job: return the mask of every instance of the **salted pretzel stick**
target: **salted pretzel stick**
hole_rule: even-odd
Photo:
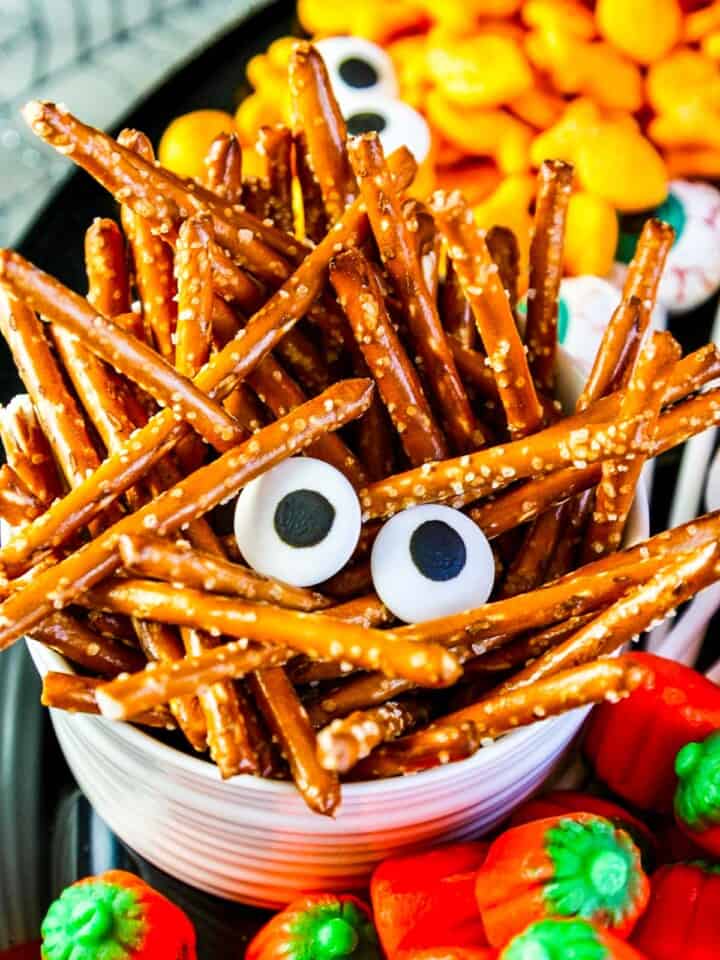
[[[720,350],[715,343],[707,344],[681,359],[672,372],[663,401],[665,405],[671,404],[683,399],[709,383],[720,378]]]
[[[473,349],[463,346],[457,338],[451,337],[449,341],[457,366],[463,378],[477,393],[487,406],[494,408],[500,406],[500,400],[498,388],[495,376],[487,361],[485,354]]]
[[[568,618],[543,630],[520,636],[490,652],[471,659],[464,664],[464,678],[490,673],[507,671],[515,667],[524,667],[533,659],[564,640],[578,629],[597,616],[597,612],[592,612]]]
[[[356,241],[365,216],[361,204],[357,202],[346,211],[342,219],[306,258],[284,285],[254,316],[234,340],[213,357],[194,380],[195,386],[221,400],[245,377],[307,311],[324,284],[327,265],[337,250]],[[151,466],[165,455],[188,431],[184,425],[178,426],[171,412],[163,409],[128,444],[125,457],[108,458],[87,482],[57,504],[0,550],[0,564],[16,575],[19,567],[21,573],[37,549],[58,545],[144,475]]]
[[[427,707],[422,701],[409,700],[400,702],[389,701],[378,707],[353,713],[344,718],[334,720],[317,734],[317,753],[320,764],[326,770],[346,773],[381,744],[397,739],[413,727],[426,723],[429,715]]]
[[[440,312],[443,326],[447,333],[453,337],[465,348],[472,349],[476,346],[477,336],[477,331],[472,311],[463,291],[456,271],[452,261],[447,261],[445,278],[441,288],[441,307]],[[463,373],[462,368],[458,362],[458,369]],[[457,364],[459,358],[454,353]]]
[[[674,242],[675,232],[669,224],[651,217],[644,224],[636,248],[634,256],[629,266],[622,294],[624,301],[635,295],[645,305],[648,310],[652,310],[657,298],[657,291],[668,254]]]
[[[316,756],[316,739],[305,710],[281,667],[259,671],[248,678],[247,683],[272,734],[278,742],[288,764],[295,784],[308,805],[315,812],[331,816],[340,802],[340,787],[337,775],[323,769]]]
[[[98,313],[83,299],[15,253],[0,250],[0,282],[30,307],[39,311],[49,320],[81,338],[84,345],[153,396],[179,418],[187,419],[196,431],[217,449],[224,450],[236,443],[242,432],[222,407],[186,378],[179,375],[171,365],[150,348]]]
[[[175,273],[178,295],[177,325],[175,343],[175,366],[180,373],[192,378],[206,362],[210,354],[213,300],[212,267],[208,251],[212,229],[209,217],[203,215],[189,218],[180,227],[175,259]]]
[[[346,148],[347,132],[345,122],[332,90],[327,70],[320,54],[309,42],[299,42],[294,48],[291,56],[288,75],[293,129],[296,137],[301,139],[308,163],[319,184],[326,212],[331,223],[339,219],[347,205],[356,199],[358,191]]]
[[[530,249],[530,266],[525,335],[530,366],[538,388],[552,395],[554,385],[557,338],[557,317],[559,288],[562,277],[565,224],[574,173],[572,166],[562,161],[544,161],[539,170],[533,230]]]
[[[640,353],[622,401],[620,416],[624,418],[639,415],[644,417],[645,422],[637,442],[622,459],[606,461],[602,466],[602,476],[597,488],[591,518],[585,533],[584,558],[588,560],[607,552],[612,552],[619,547],[626,522],[645,461],[651,449],[657,421],[671,366],[676,362],[680,354],[680,347],[669,333],[656,331]]]
[[[442,432],[435,421],[418,376],[397,335],[385,307],[380,289],[372,267],[358,250],[347,250],[331,263],[330,278],[348,318],[358,345],[375,380],[380,394],[411,465],[416,466],[429,460],[441,459],[447,456],[447,447]]]
[[[265,158],[266,165],[272,199],[273,218],[277,226],[289,234],[294,233],[294,223],[292,203],[292,135],[286,126],[279,124],[274,126],[262,126],[258,132],[256,151]]]
[[[371,779],[414,772],[466,758],[491,741],[515,729],[576,708],[605,700],[614,702],[628,696],[648,678],[648,669],[629,656],[616,659],[601,660],[564,671],[528,687],[488,698],[475,705],[437,721],[428,728],[381,747],[355,768],[353,779]]]
[[[26,394],[17,394],[6,407],[0,408],[0,436],[8,464],[15,471],[25,487],[33,494],[44,507],[53,501],[61,492],[57,467],[49,444],[38,421],[31,398]]]
[[[443,425],[458,450],[475,449],[483,444],[485,437],[473,413],[439,318],[436,303],[429,294],[415,250],[415,239],[402,215],[401,200],[395,188],[378,135],[367,134],[350,141],[350,158],[366,205],[371,226],[384,263],[393,280],[416,351],[424,368],[426,377],[433,390],[444,421]]]
[[[103,132],[84,124],[71,114],[53,103],[32,101],[23,110],[24,117],[35,134],[55,148],[64,153],[102,184],[116,199],[147,219],[155,233],[164,234],[177,230],[182,220],[196,213],[210,213],[216,238],[242,266],[246,266],[261,279],[281,283],[289,273],[287,256],[291,261],[300,254],[300,245],[281,231],[264,223],[238,207],[231,208],[222,200],[193,181],[184,180],[128,149]]]
[[[373,387],[366,381],[344,381],[294,411],[289,416],[270,425],[248,440],[177,484],[131,515],[117,522],[105,533],[66,558],[50,570],[40,574],[29,584],[8,598],[0,607],[0,650],[10,644],[54,607],[58,608],[72,602],[80,594],[116,569],[119,563],[117,544],[119,536],[152,530],[159,535],[170,535],[228,499],[253,478],[282,460],[299,452],[321,433],[338,428],[366,410]]]
[[[99,715],[100,711],[95,698],[95,691],[103,682],[102,678],[80,676],[52,671],[44,675],[41,699],[42,705],[52,708],[70,712]],[[175,729],[176,725],[171,713],[163,704],[162,705],[134,718],[135,723],[146,726],[162,728],[168,730]]]
[[[474,316],[490,367],[494,374],[511,438],[520,437],[536,431],[542,423],[543,411],[534,387],[526,355],[496,263],[492,260],[482,233],[475,224],[473,213],[457,190],[449,195],[439,191],[433,195],[432,206],[439,227],[448,245],[448,252]]]
[[[195,549],[185,541],[174,541],[149,534],[121,536],[118,541],[118,548],[123,565],[135,576],[152,578],[209,592],[241,597],[260,602],[268,602],[292,609],[310,611],[330,606],[330,601],[317,592],[289,585],[273,579],[264,577],[245,567],[225,559]]]
[[[18,474],[7,463],[0,466],[0,517],[12,526],[19,526],[34,519],[44,512],[45,507],[23,483]]]
[[[379,394],[377,391],[367,412],[356,424],[354,444],[369,481],[380,479],[394,472],[396,460],[395,456],[394,433],[390,420]],[[360,356],[353,361],[353,371],[356,376],[369,376],[368,368]]]
[[[444,461],[429,463],[370,485],[359,492],[365,521],[391,516],[400,510],[420,503],[450,501],[457,507],[529,476],[552,472],[569,464],[585,464],[623,455],[633,444],[639,425],[638,418],[627,420],[597,418],[590,421],[586,414],[570,416],[529,437]]]
[[[498,595],[503,598],[525,593],[539,586],[543,581],[545,571],[557,542],[568,511],[567,502],[552,507],[537,518],[524,538],[516,557],[509,568]]]
[[[709,542],[720,528],[720,513],[715,513],[683,526],[656,536],[635,547],[602,558],[530,593],[489,603],[480,608],[425,623],[396,628],[395,634],[411,640],[431,640],[449,645],[471,638],[475,641],[501,636],[508,637],[523,631],[544,627],[573,615],[579,615],[619,599],[629,587],[643,583],[655,574],[667,561],[668,551],[677,554],[699,549]],[[475,653],[486,652],[479,645]],[[488,649],[499,644],[491,643]]]
[[[717,542],[710,542],[696,549],[667,558],[652,576],[630,588],[606,610],[560,644],[551,648],[499,687],[499,693],[525,686],[558,672],[612,653],[638,636],[653,624],[660,621],[700,590],[720,578],[720,548]]]
[[[302,210],[303,230],[305,237],[316,244],[327,234],[329,223],[324,205],[322,192],[307,152],[307,143],[303,131],[293,132],[293,144],[296,175],[299,183],[302,197]]]
[[[146,660],[139,651],[111,638],[101,636],[66,612],[55,612],[34,627],[31,634],[32,638],[56,650],[72,662],[85,669],[101,676],[112,677],[124,672],[133,672],[143,669]]]
[[[99,460],[86,426],[82,413],[66,386],[44,333],[43,326],[31,308],[0,292],[0,331],[7,342],[19,373],[30,398],[44,434],[67,481],[72,486],[84,479],[98,467]]]
[[[513,315],[517,305],[519,297],[518,293],[520,260],[518,241],[513,231],[506,227],[495,225],[488,230],[485,240],[489,252],[493,260],[498,266],[499,277],[505,290]]]
[[[327,608],[325,612],[327,616],[367,627],[375,627],[388,625],[394,621],[394,617],[376,595],[370,594]]]
[[[396,642],[396,632],[365,628],[338,620],[328,630],[328,619],[321,613],[299,612],[206,593],[188,588],[177,590],[171,585],[155,581],[115,579],[107,581],[86,592],[77,602],[93,607],[191,627],[203,627],[207,630],[222,635],[284,645],[315,659],[341,659],[365,669],[380,670],[388,676],[401,676],[427,686],[444,686],[456,679],[460,671],[456,659],[434,643],[411,645]]]
[[[205,170],[203,179],[206,187],[221,198],[232,205],[241,203],[243,186],[242,175],[242,149],[236,134],[221,133],[213,141],[204,160]]]
[[[365,559],[344,568],[331,578],[321,584],[321,592],[337,600],[344,600],[364,594],[373,589],[372,579],[369,560]]]
[[[85,261],[88,280],[88,300],[99,313],[111,317],[130,312],[131,307],[130,284],[124,236],[115,221],[105,218],[96,218],[85,233]]]
[[[119,615],[109,614],[99,611],[87,611],[87,621],[89,625],[97,634],[119,640],[129,645],[137,645],[137,640],[130,619]]]

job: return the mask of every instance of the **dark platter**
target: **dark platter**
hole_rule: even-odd
[[[17,795],[0,799],[0,822],[20,811],[29,838],[24,849],[20,840],[17,855],[26,856],[25,869],[34,875],[24,886],[35,891],[35,905],[25,912],[27,930],[32,930],[53,897],[67,884],[82,876],[111,868],[125,868],[139,873],[185,909],[198,929],[200,959],[242,958],[247,937],[265,920],[265,913],[202,894],[163,874],[125,848],[93,812],[75,784],[60,754],[48,717],[39,704],[39,684],[25,649],[17,648],[0,661],[0,692],[9,690],[22,708],[22,720],[9,722],[0,705],[0,770],[15,767],[15,760],[27,746],[27,724],[38,731],[38,750],[33,764],[25,761],[23,786],[9,778],[11,794],[15,783]],[[176,115],[207,106],[232,111],[248,91],[244,81],[246,62],[277,37],[300,31],[293,15],[294,4],[280,0],[246,20],[173,75],[118,125],[141,128],[156,144],[167,123]],[[86,289],[81,254],[85,229],[95,216],[115,216],[114,202],[88,175],[81,171],[73,173],[62,185],[17,247],[26,257],[79,291]],[[653,530],[663,528],[671,500],[680,451],[675,450],[662,457],[657,467],[653,498]],[[670,329],[688,351],[707,341],[716,305],[714,300],[695,312],[672,320]],[[6,929],[22,929],[22,905],[9,886],[15,879],[7,864],[5,873],[0,866],[0,920],[15,912]],[[0,402],[5,403],[21,388],[4,343],[0,343]],[[23,808],[23,796],[34,796],[35,809]],[[0,921],[0,951],[11,944],[3,942],[3,925]],[[715,659],[708,648],[703,660]]]

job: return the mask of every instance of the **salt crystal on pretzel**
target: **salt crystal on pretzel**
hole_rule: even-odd
[[[295,587],[258,574],[248,568],[232,562],[220,556],[215,556],[196,549],[186,542],[170,540],[144,533],[139,535],[122,535],[117,542],[123,565],[136,576],[153,578],[202,590],[263,602],[269,602],[291,609],[311,611],[329,607],[330,601],[318,593],[305,588]]]
[[[520,437],[535,432],[542,423],[543,411],[534,387],[527,360],[507,295],[503,286],[496,263],[492,260],[483,235],[475,224],[472,212],[459,192],[448,194],[439,192],[433,195],[432,206],[436,219],[448,245],[448,252],[474,315],[476,324],[487,355],[487,361],[495,377],[501,401],[505,410],[510,437]]]
[[[45,507],[61,494],[58,473],[51,449],[38,421],[31,398],[26,394],[16,394],[6,407],[0,408],[0,436],[8,463],[20,478],[24,485],[39,501]]]
[[[430,460],[441,459],[448,455],[445,440],[435,420],[416,371],[406,354],[387,313],[373,268],[358,250],[347,250],[331,263],[330,276],[340,302],[348,317],[356,340],[375,380],[380,394],[410,463],[415,466]]]
[[[530,364],[538,388],[552,394],[554,385],[557,338],[557,316],[559,291],[563,268],[563,249],[566,217],[574,173],[572,166],[562,161],[543,161],[538,176],[538,188],[535,204],[534,226],[530,249],[530,267],[525,336]]]
[[[430,715],[427,706],[421,701],[408,700],[404,701],[389,701],[378,707],[353,713],[344,718],[334,720],[317,734],[317,750],[319,762],[324,769],[343,773],[347,772],[379,745],[396,739],[413,727],[425,723]]]
[[[115,221],[105,218],[96,218],[86,232],[85,239],[85,261],[88,280],[88,299],[95,309],[105,316],[112,317],[129,312],[131,308],[130,287],[124,238],[120,229]]]
[[[118,567],[117,541],[120,534],[153,531],[161,535],[171,534],[233,496],[253,478],[287,457],[299,452],[320,434],[335,429],[362,413],[367,408],[373,387],[366,381],[344,381],[294,411],[288,416],[266,427],[253,437],[182,481],[130,516],[123,518],[100,537],[71,554],[51,570],[43,572],[0,605],[0,649],[5,648],[53,609],[64,606]]]
[[[319,52],[310,43],[300,42],[293,47],[288,74],[292,110],[293,128],[296,138],[301,138],[306,160],[320,187],[326,212],[331,223],[337,221],[346,207],[357,198],[358,189],[348,157],[346,145],[347,133],[344,119],[334,96],[325,64]]]
[[[51,671],[43,676],[41,702],[44,706],[70,712],[99,715],[100,711],[95,698],[95,691],[103,682],[102,678],[81,676]],[[162,705],[134,718],[134,722],[141,725],[172,730],[176,725],[170,711]]]
[[[393,280],[416,351],[419,356],[443,417],[443,425],[458,450],[474,449],[483,444],[484,436],[472,410],[441,324],[436,305],[429,295],[415,249],[414,239],[402,215],[401,202],[396,190],[377,134],[367,134],[350,141],[350,157],[381,256]]]
[[[442,718],[428,728],[381,747],[355,768],[353,779],[372,779],[406,774],[464,759],[492,740],[515,729],[576,708],[605,700],[615,701],[627,696],[646,680],[648,671],[629,656],[613,660],[601,660],[565,671],[528,687],[490,697],[476,705]]]

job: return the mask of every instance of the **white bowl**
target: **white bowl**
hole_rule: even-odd
[[[181,753],[136,728],[97,717],[51,712],[56,733],[72,773],[100,816],[126,844],[157,867],[195,887],[226,898],[271,908],[286,903],[303,890],[348,891],[363,889],[373,868],[381,859],[426,844],[480,836],[503,819],[548,777],[589,712],[584,708],[511,733],[465,761],[404,778],[344,785],[342,805],[333,820],[309,812],[293,785],[244,775],[222,783],[215,767],[203,759]],[[640,489],[628,522],[626,544],[648,537],[648,508],[644,489]],[[559,361],[559,394],[564,403],[572,404],[582,385],[582,376],[565,355]],[[39,672],[73,670],[64,658],[36,642],[27,642]]]

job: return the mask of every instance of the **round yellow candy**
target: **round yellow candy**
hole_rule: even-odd
[[[230,114],[217,110],[199,110],[177,117],[166,129],[161,139],[158,150],[158,159],[162,165],[179,175],[187,177],[201,177],[204,172],[204,159],[214,139],[221,133],[232,133],[235,129],[234,119]]]
[[[641,64],[648,64],[663,57],[679,41],[682,30],[682,10],[677,0],[598,0],[596,8],[596,20],[601,33],[613,45]]]
[[[609,123],[602,125],[595,134],[583,138],[575,151],[575,161],[578,180],[583,189],[604,199],[618,210],[626,212],[638,212],[660,204],[667,196],[668,182],[666,169],[663,159],[653,145],[642,135],[630,132],[626,127]]]
[[[611,204],[597,195],[581,191],[571,195],[568,207],[564,248],[565,266],[569,273],[575,275],[593,274],[599,276],[606,276],[612,268],[618,237],[618,220],[615,210]]]
[[[532,87],[533,75],[524,53],[517,43],[506,36],[489,33],[481,33],[465,38],[460,38],[437,29],[430,36],[428,42],[428,67],[438,89],[447,99],[456,104],[477,107],[490,107],[502,104],[519,96]]]

